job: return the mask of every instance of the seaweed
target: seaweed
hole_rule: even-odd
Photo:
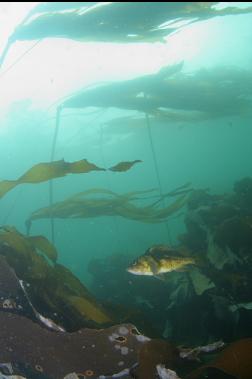
[[[70,297],[66,297],[66,302],[72,306],[79,314],[85,318],[85,319],[90,320],[98,324],[106,324],[111,322],[112,321],[110,317],[101,309],[97,308],[97,305],[92,301],[86,298],[77,296],[68,296]]]
[[[146,342],[147,338],[139,333],[136,334],[131,331],[136,330],[135,325],[129,324],[120,324],[104,329],[92,329],[84,328],[73,333],[63,332],[55,332],[44,328],[27,318],[17,315],[5,312],[0,312],[0,323],[5,326],[0,330],[0,341],[3,347],[1,354],[1,370],[5,369],[4,374],[10,375],[16,377],[52,379],[73,378],[88,378],[86,377],[98,378],[117,377],[118,373],[124,370],[128,371],[136,364],[137,360],[138,352]],[[121,338],[125,341],[121,347],[116,340]]]
[[[186,379],[196,379],[201,378],[202,372],[209,372],[208,378],[216,378],[216,372],[222,372],[236,379],[250,379],[252,375],[252,364],[251,357],[252,345],[252,341],[251,337],[246,339],[242,339],[231,344],[212,362],[197,369],[188,375],[187,374]],[[215,375],[211,374],[212,371]]]
[[[16,180],[8,180],[0,181],[0,198],[4,196],[10,190],[20,184],[30,183],[34,184],[42,182],[51,180],[56,178],[63,177],[69,174],[74,174],[87,173],[93,171],[106,171],[106,168],[101,168],[92,163],[89,162],[85,159],[73,162],[67,162],[62,159],[62,160],[50,162],[45,162],[37,164],[32,167]],[[131,162],[121,162],[107,170],[119,172],[128,171],[132,166],[141,161],[140,160],[136,160]]]
[[[32,222],[37,219],[54,217],[55,218],[86,218],[104,216],[119,216],[141,222],[150,223],[157,223],[162,222],[168,217],[172,215],[186,205],[187,199],[187,195],[179,196],[174,202],[163,208],[159,208],[160,199],[169,196],[169,193],[162,196],[159,200],[149,205],[140,207],[135,205],[132,201],[140,198],[136,196],[153,190],[131,192],[120,195],[105,189],[92,189],[75,195],[61,202],[55,203],[51,206],[34,211],[26,222],[27,227],[30,228]],[[97,192],[108,196],[107,197],[97,198],[87,198],[87,195],[97,194]]]
[[[141,76],[133,79],[104,84],[89,88],[84,89],[76,94],[74,94],[61,104],[62,108],[82,108],[91,106],[104,108],[113,107],[128,110],[133,110],[146,113],[151,116],[153,120],[166,122],[175,120],[182,121],[190,121],[202,119],[213,119],[233,115],[239,116],[242,112],[249,112],[251,108],[252,78],[251,71],[232,67],[217,67],[210,69],[203,69],[190,73],[186,73],[182,72],[183,62],[174,65],[161,68],[157,73]],[[194,96],[190,96],[193,92]]]
[[[139,364],[137,368],[135,373],[137,378],[142,379],[154,379],[156,376],[156,366],[159,364],[163,364],[167,366],[171,369],[175,367],[179,359],[179,350],[172,344],[163,340],[153,339],[153,340],[146,342],[139,352],[138,356],[138,360]]]
[[[80,281],[72,274],[70,270],[56,263],[57,257],[57,252],[55,248],[45,237],[41,236],[26,237],[20,233],[13,227],[2,227],[0,230],[0,254],[4,256],[9,264],[16,272],[18,278],[30,284],[27,290],[35,306],[41,313],[46,312],[48,317],[55,319],[55,315],[60,315],[61,322],[69,329],[85,326],[105,325],[111,323],[112,319],[109,314],[95,299]]]
[[[134,165],[137,163],[143,162],[140,160],[134,160],[136,161],[128,162],[121,162],[114,166],[109,168],[110,171],[121,172],[127,171],[128,170]]]
[[[75,3],[70,8],[69,3],[65,3],[64,6],[46,5],[38,5],[31,13],[31,17],[26,18],[22,24],[17,27],[10,39],[11,41],[36,39],[53,37],[66,38],[88,41],[127,42],[159,41],[172,32],[179,30],[180,28],[176,23],[178,19],[185,24],[189,24],[199,20],[203,20],[218,16],[234,14],[245,14],[251,12],[251,5],[245,8],[229,7],[219,10],[213,7],[216,3],[210,2],[203,3],[187,2],[166,4],[161,2],[147,4],[136,2],[120,3],[81,3]],[[64,9],[68,9],[68,12],[63,12]]]
[[[38,250],[44,254],[47,258],[53,262],[56,262],[57,258],[57,251],[53,245],[43,236],[26,237],[17,231],[14,227],[6,226],[2,226],[0,229],[0,243],[3,243],[13,249],[16,253],[21,255],[27,259],[31,259],[36,255]]]
[[[43,236],[31,236],[27,238],[32,244],[34,247],[46,255],[51,261],[56,262],[57,260],[57,251],[55,247]]]

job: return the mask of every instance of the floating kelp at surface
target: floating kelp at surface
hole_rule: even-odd
[[[190,73],[180,72],[183,66],[183,62],[172,66],[163,67],[160,71],[155,74],[147,75],[128,80],[105,84],[86,89],[73,95],[62,104],[62,108],[82,108],[91,106],[104,108],[113,107],[128,110],[133,110],[145,113],[152,116],[153,120],[173,121],[174,118],[179,121],[188,121],[208,119],[229,116],[240,116],[240,114],[245,112],[249,113],[251,108],[252,82],[252,72],[234,67],[217,67],[210,69],[203,69]]]
[[[166,100],[164,94],[162,99],[160,99],[160,92],[164,87],[167,88],[165,81],[169,77],[171,77],[181,70],[183,66],[183,62],[180,63],[164,67],[155,74],[141,76],[134,79],[99,85],[80,91],[76,94],[74,94],[61,104],[62,108],[82,108],[90,106],[101,107],[115,107],[125,109],[143,111],[149,113],[153,112],[161,106],[160,102],[164,105]],[[153,97],[156,97],[153,104]]]
[[[187,194],[179,197],[172,203],[164,208],[160,208],[160,200],[165,197],[169,196],[169,193],[164,195],[157,201],[150,205],[140,207],[134,204],[133,200],[139,199],[139,194],[148,192],[149,191],[137,191],[119,195],[111,191],[102,189],[94,189],[74,195],[64,201],[53,204],[51,207],[42,208],[34,212],[26,222],[28,229],[31,225],[31,222],[37,219],[48,218],[52,217],[57,218],[86,218],[104,216],[118,216],[146,223],[158,223],[163,221],[186,205],[187,199]],[[108,196],[101,198],[87,198],[87,195],[93,195],[100,192]]]
[[[72,38],[115,42],[120,41],[120,42],[143,41],[145,37],[148,41],[148,34],[151,39],[159,41],[161,37],[179,28],[171,24],[177,21],[178,17],[184,21],[194,22],[198,19],[205,19],[220,15],[231,14],[247,13],[251,11],[250,6],[245,9],[239,9],[234,7],[230,7],[220,10],[213,8],[214,3],[207,3],[203,4],[194,2],[183,4],[174,3],[166,4],[158,2],[154,4],[132,3],[123,3],[114,4],[108,3],[86,2],[72,3],[67,2],[60,6],[55,3],[45,3],[37,5],[30,13],[33,19],[26,19],[24,24],[19,26],[11,38],[12,40],[25,39],[31,39],[51,37],[63,37]],[[65,10],[70,10],[66,16],[61,12]],[[47,30],[42,29],[44,21]],[[165,29],[165,24],[170,21],[169,25]],[[38,36],[39,31],[44,34]],[[76,28],[72,27],[75,22]],[[66,29],[63,28],[65,23]]]
[[[8,50],[13,43],[18,40],[29,40],[49,38],[69,38],[74,40],[85,41],[116,42],[122,43],[133,42],[156,42],[164,41],[164,37],[186,25],[201,20],[205,20],[213,17],[220,16],[240,14],[244,14],[252,12],[251,5],[245,8],[229,7],[222,9],[216,9],[217,2],[191,2],[185,3],[181,2],[162,3],[164,2],[147,3],[135,2],[102,2],[72,3],[66,2],[61,5],[54,3],[45,3],[39,4],[31,10],[22,23],[18,26],[10,37],[1,58],[2,63]]]
[[[16,180],[8,180],[0,181],[0,198],[4,196],[10,190],[20,184],[31,183],[35,184],[38,183],[65,176],[69,174],[74,174],[87,173],[93,171],[106,171],[106,168],[101,168],[92,163],[89,162],[85,159],[74,162],[67,162],[63,160],[41,163],[35,165],[26,172],[19,178]],[[114,166],[108,169],[108,170],[116,172],[120,172],[127,171],[133,166],[137,163],[143,162],[139,160],[128,162],[121,162]]]
[[[48,317],[55,320],[55,314],[62,315],[61,322],[70,330],[78,327],[96,325],[104,325],[112,322],[110,315],[98,304],[94,298],[79,280],[65,267],[55,262],[57,257],[55,247],[43,236],[25,237],[13,227],[2,227],[0,231],[0,254],[4,256],[9,264],[15,271],[19,279],[30,284],[27,290],[36,308],[42,313],[46,311]],[[42,252],[52,262],[50,262],[37,252]]]

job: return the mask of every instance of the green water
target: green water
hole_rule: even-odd
[[[16,179],[36,163],[50,161],[55,122],[56,108],[60,101],[76,91],[93,84],[132,79],[142,75],[154,74],[163,66],[184,61],[182,72],[193,73],[202,68],[212,70],[218,67],[232,67],[251,71],[252,53],[252,14],[220,17],[192,24],[170,37],[165,42],[132,44],[79,42],[63,39],[44,39],[9,70],[5,72],[35,41],[16,42],[12,47],[0,71],[0,143],[1,179]],[[81,110],[62,110],[59,131],[56,145],[55,160],[76,161],[84,158],[102,167],[110,167],[121,161],[143,160],[126,173],[94,172],[54,179],[54,201],[61,201],[76,193],[93,188],[105,188],[121,194],[128,192],[156,188],[158,193],[167,193],[189,181],[194,189],[208,189],[210,194],[232,193],[234,182],[251,175],[251,143],[252,139],[251,112],[242,110],[233,116],[231,104],[229,112],[223,116],[201,121],[151,121],[149,131],[146,123],[138,126],[118,124],[111,126],[107,124],[111,119],[132,115],[140,116],[144,113],[113,108],[107,109],[89,108]],[[83,283],[94,291],[93,277],[87,268],[93,258],[104,259],[114,254],[126,254],[132,259],[142,254],[153,244],[178,245],[178,236],[185,232],[185,209],[158,224],[146,224],[117,216],[77,219],[55,219],[55,244],[59,253],[59,262],[67,266]],[[49,183],[21,184],[5,195],[0,201],[0,223],[12,225],[25,234],[25,221],[32,212],[49,204]],[[38,220],[32,225],[31,235],[41,234],[51,239],[51,225],[49,220]],[[10,26],[14,23],[13,7],[0,15]],[[194,98],[194,93],[190,93],[188,101]],[[251,102],[252,87],[248,95]],[[164,204],[169,204],[170,199],[166,199]],[[3,36],[10,30],[5,29]],[[1,46],[5,43],[4,37]]]

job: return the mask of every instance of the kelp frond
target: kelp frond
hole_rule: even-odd
[[[67,38],[80,41],[93,42],[97,41],[101,42],[118,43],[153,42],[163,42],[165,37],[179,30],[185,26],[198,21],[212,18],[218,16],[245,14],[252,12],[252,6],[241,8],[228,6],[223,9],[218,9],[214,6],[219,3],[211,2],[151,2],[147,3],[137,2],[65,2],[56,2],[39,4],[30,11],[21,24],[19,24],[13,33],[9,38],[0,60],[1,65],[12,43],[19,40],[32,40],[48,38]]]
[[[37,252],[41,252],[51,261],[55,263],[57,259],[57,250],[53,245],[46,237],[42,236],[37,236],[27,237],[20,233],[13,227],[8,226],[4,226],[0,228],[0,245],[1,243],[11,248],[18,254],[24,258],[30,259],[32,260],[37,253]]]
[[[69,269],[57,263],[57,252],[55,247],[43,236],[36,236],[28,237],[20,233],[14,227],[8,226],[4,226],[0,228],[0,254],[4,256],[9,265],[14,269],[19,279],[29,283],[29,295],[40,311],[44,312],[48,311],[53,315],[58,314],[62,315],[63,320],[70,328],[76,328],[76,325],[86,325],[89,323],[100,325],[112,322],[108,313],[95,299],[83,284],[73,274]]]
[[[87,173],[93,171],[106,171],[106,169],[99,167],[94,164],[89,162],[85,159],[80,160],[75,162],[67,162],[62,159],[62,160],[50,162],[45,162],[37,164],[32,167],[16,180],[8,180],[0,181],[0,198],[4,196],[10,190],[20,184],[30,183],[34,184],[51,180],[56,178],[63,177],[69,174],[74,174]],[[142,161],[138,160],[130,162],[121,162],[114,166],[108,169],[108,170],[121,172],[129,170],[133,165]]]
[[[32,222],[37,219],[48,218],[52,217],[57,218],[85,218],[105,216],[118,216],[146,223],[156,223],[163,222],[166,218],[170,216],[186,205],[188,198],[187,194],[192,190],[184,186],[179,188],[176,195],[176,190],[166,194],[159,196],[158,200],[146,206],[138,206],[133,203],[133,201],[142,199],[145,200],[149,198],[140,196],[152,191],[154,190],[135,191],[123,194],[118,194],[112,191],[104,189],[97,189],[89,190],[76,194],[61,202],[56,203],[49,207],[42,208],[34,212],[27,221],[27,225],[30,226]],[[165,197],[178,195],[178,198],[172,203],[164,207],[160,207],[160,203]],[[182,196],[181,197],[179,189],[185,188]],[[97,197],[99,194],[104,196],[100,197]]]
[[[218,67],[206,70],[199,70],[189,74],[181,71],[183,64],[180,63],[175,65],[164,67],[157,73],[138,77],[134,79],[115,82],[90,88],[84,89],[76,94],[74,94],[62,103],[62,108],[83,108],[92,106],[94,107],[107,108],[112,107],[141,112],[150,115],[152,120],[160,122],[176,121],[190,122],[211,119],[233,115],[239,115],[243,112],[250,112],[251,107],[252,87],[252,72],[248,70],[232,67]],[[127,119],[127,125],[135,125],[136,123],[143,123],[143,119]]]

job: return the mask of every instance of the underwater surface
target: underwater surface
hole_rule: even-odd
[[[29,3],[1,2],[0,9],[0,296],[1,342],[7,348],[0,356],[0,377],[55,378],[63,379],[94,378],[178,379],[182,378],[252,378],[252,242],[252,169],[251,165],[252,117],[252,3],[173,2],[169,3],[73,2]]]

